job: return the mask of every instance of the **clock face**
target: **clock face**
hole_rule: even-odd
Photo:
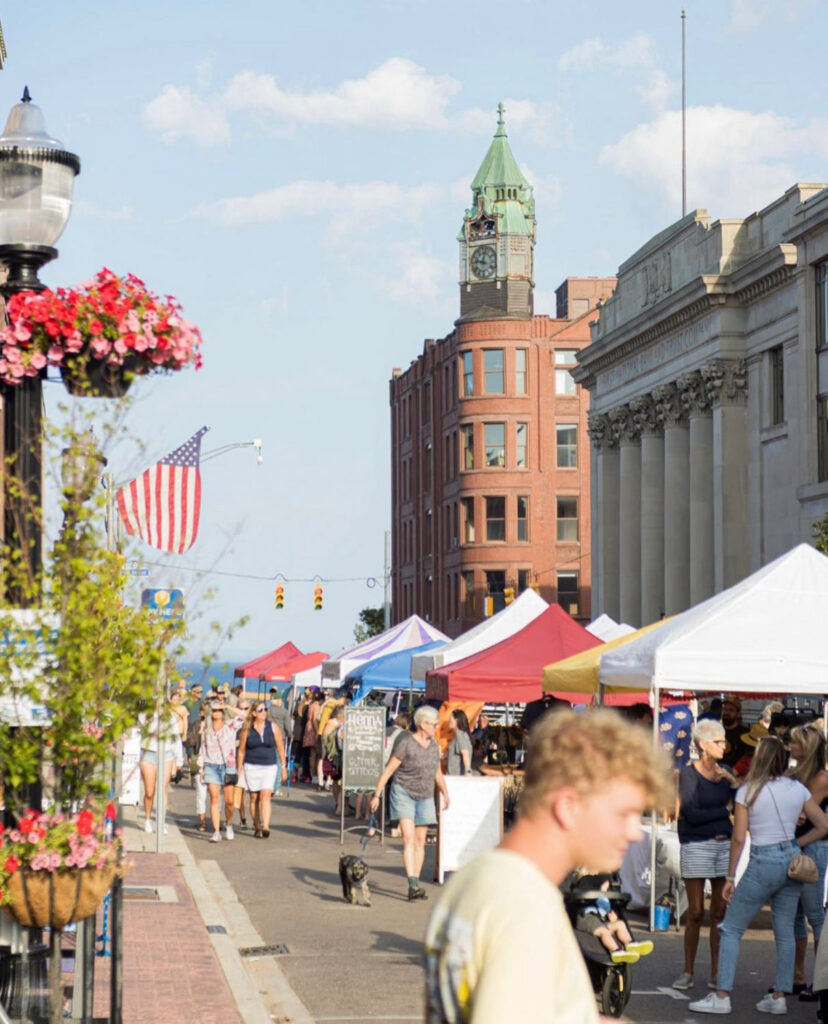
[[[494,246],[483,246],[475,250],[472,256],[471,263],[472,270],[476,277],[484,279],[492,277],[496,269],[496,252]]]

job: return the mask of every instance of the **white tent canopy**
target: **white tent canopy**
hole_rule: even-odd
[[[433,626],[416,615],[412,616],[380,634],[342,651],[335,657],[324,662],[322,666],[322,679],[325,686],[341,682],[353,670],[365,662],[377,657],[436,641],[449,641],[448,637]]]
[[[483,650],[511,636],[526,626],[549,606],[533,589],[527,589],[520,594],[518,598],[498,612],[462,634],[454,640],[439,648],[412,656],[412,680],[425,680],[427,671],[450,664]]]
[[[624,623],[618,623],[612,617],[604,613],[585,627],[587,631],[606,643],[624,637],[636,631],[635,628]]]
[[[828,645],[825,634],[828,617],[828,558],[803,543],[734,586],[670,620],[631,643],[607,652],[600,661],[599,680],[603,685],[637,689],[677,689],[778,694],[785,693],[828,695]]]

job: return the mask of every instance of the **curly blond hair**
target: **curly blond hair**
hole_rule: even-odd
[[[629,781],[643,787],[648,805],[659,806],[671,799],[670,785],[672,766],[664,751],[654,749],[651,735],[647,730],[630,727],[630,723],[615,711],[600,708],[579,714],[564,710],[547,713],[532,730],[523,789],[518,810],[521,816],[532,816],[545,804],[551,792],[570,786],[583,795],[599,791],[612,781]]]

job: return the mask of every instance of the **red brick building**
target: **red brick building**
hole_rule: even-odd
[[[393,618],[398,622],[416,611],[453,637],[480,621],[484,614],[484,598],[491,595],[495,610],[503,605],[504,589],[536,586],[547,600],[557,600],[571,613],[586,620],[590,613],[590,557],[589,444],[586,432],[588,397],[570,376],[575,352],[589,344],[592,309],[614,289],[615,278],[568,279],[557,291],[557,318],[533,314],[534,201],[531,188],[516,164],[506,138],[501,109],[497,133],[472,186],[473,200],[460,234],[461,316],[451,334],[438,341],[426,340],[423,352],[404,373],[396,368],[390,386],[392,442],[392,542]]]

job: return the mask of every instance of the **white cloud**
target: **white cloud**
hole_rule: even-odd
[[[776,0],[731,0],[729,28],[733,32],[742,33],[756,30],[771,17],[778,19],[784,18],[789,23],[811,14],[818,0],[785,0],[784,4]]]
[[[79,200],[73,203],[73,216],[85,220],[127,221],[133,217],[133,209],[127,205],[111,209],[107,209],[87,200]]]
[[[443,193],[439,187],[431,184],[409,187],[382,181],[341,185],[331,181],[298,180],[257,194],[224,199],[198,206],[193,212],[194,216],[205,218],[223,226],[236,226],[267,223],[293,217],[328,216],[327,231],[329,239],[348,232],[363,233],[377,228],[391,220],[397,222],[417,222],[427,205],[438,200]]]
[[[389,246],[388,252],[395,276],[383,278],[383,292],[394,301],[402,304],[439,310],[447,310],[452,303],[456,303],[456,289],[457,267],[456,263],[429,255],[418,240]]]
[[[523,163],[519,166],[522,172],[532,186],[538,211],[542,215],[544,211],[559,205],[563,196],[563,186],[560,178],[554,175],[537,175],[527,164]]]
[[[592,72],[605,69],[617,76],[633,76],[643,80],[634,88],[645,102],[655,110],[663,109],[675,89],[675,85],[668,76],[659,66],[655,41],[650,35],[640,32],[614,45],[607,44],[601,37],[593,37],[582,41],[563,53],[558,59],[558,69],[563,72]]]
[[[216,98],[202,98],[187,86],[165,85],[160,95],[146,105],[143,112],[144,125],[166,143],[172,143],[187,138],[200,145],[209,146],[228,143],[231,137],[230,127],[221,104]]]
[[[197,87],[165,85],[161,93],[144,107],[143,117],[146,128],[169,144],[186,138],[206,147],[231,142],[231,120],[254,116],[274,132],[284,133],[302,125],[359,128],[398,132],[413,130],[483,134],[494,131],[496,120],[494,108],[487,110],[475,107],[450,113],[449,106],[463,87],[459,81],[448,75],[433,74],[407,58],[391,57],[360,78],[346,80],[331,88],[303,91],[281,87],[273,75],[247,70],[235,74],[223,90],[207,93],[211,65],[204,61],[197,67]],[[508,127],[541,146],[553,145],[569,130],[558,104],[514,98],[505,100]]]
[[[708,207],[715,216],[743,216],[771,201],[803,176],[794,168],[806,159],[814,164],[828,155],[828,142],[825,120],[799,125],[793,119],[770,112],[757,113],[720,106],[687,108],[688,208]],[[615,143],[602,148],[599,162],[648,189],[653,189],[675,208],[681,207],[681,114],[673,111],[663,113],[650,122],[637,126]]]

